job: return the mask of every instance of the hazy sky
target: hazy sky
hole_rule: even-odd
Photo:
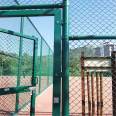
[[[52,17],[32,17],[29,19],[31,19],[36,26],[36,27],[39,31],[43,37],[52,49],[53,49],[54,32],[54,18]],[[20,18],[0,18],[0,28],[2,28],[10,30],[17,32],[20,32]],[[33,35],[38,37],[38,34],[37,33],[30,23],[27,19],[28,18],[25,18],[24,23],[24,34],[32,36]]]
[[[70,35],[82,35],[80,36],[87,35],[96,35],[100,36],[105,35],[116,35],[116,0],[68,0],[70,1],[69,12],[69,29]],[[52,17],[33,17],[31,19],[36,26],[38,30],[39,30],[41,34],[50,46],[52,48],[53,48],[54,32],[54,18]],[[0,27],[8,29],[15,31],[19,31],[19,18],[10,19],[1,19],[0,17]],[[30,25],[25,23],[25,30],[26,34],[28,34],[33,35],[34,33],[31,28]],[[56,0],[53,2],[57,1],[59,0]],[[42,1],[45,2],[45,1],[46,0]],[[8,0],[4,0],[6,1]]]

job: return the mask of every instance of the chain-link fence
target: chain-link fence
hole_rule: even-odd
[[[80,40],[70,41],[70,89],[70,114],[75,116],[82,115],[82,113],[88,115],[105,115],[103,116],[109,115],[113,115],[113,100],[114,96],[112,96],[114,92],[115,91],[111,88],[115,85],[112,84],[115,83],[115,80],[113,80],[113,76],[115,76],[115,75],[112,71],[113,68],[115,71],[115,67],[112,67],[112,55],[111,57],[112,52],[116,50],[116,43],[115,45],[116,40],[106,39],[104,40]]]
[[[32,86],[33,74],[34,58],[33,60],[34,50],[34,46],[35,42],[33,40],[18,36],[15,36],[13,30],[17,29],[13,27],[14,28],[10,30],[9,28],[10,27],[3,24],[5,29],[6,26],[5,32],[4,33],[4,28],[0,33],[0,78],[0,89],[5,89],[6,91],[11,87],[17,88],[18,87],[28,86]],[[29,37],[32,38],[38,38],[38,44],[37,63],[37,76],[36,93],[37,97],[40,94],[47,88],[52,84],[53,68],[53,52],[51,49],[37,30],[29,18],[18,18],[19,23],[18,21],[17,27],[20,32],[19,34],[30,35]],[[32,92],[22,92],[24,93],[9,94],[0,96],[0,115],[11,115],[16,113],[19,115],[30,115],[31,102],[31,98]],[[6,25],[12,24],[12,18],[11,17],[11,21]],[[31,29],[31,33],[28,33],[27,29]],[[9,19],[8,17],[8,19],[4,18],[7,23]],[[31,37],[34,35],[36,37]]]
[[[69,94],[70,98],[70,115],[76,116],[85,114],[90,115],[113,115],[114,103],[114,84],[115,82],[113,78],[115,76],[115,72],[112,72],[113,68],[112,62],[112,53],[116,50],[115,43],[116,39],[110,39],[115,36],[116,32],[115,31],[116,21],[115,23],[116,18],[115,14],[116,6],[116,2],[112,0],[107,1],[107,0],[79,0],[69,0],[69,34],[73,40],[70,41],[70,60],[69,58],[70,66],[70,82],[69,80],[70,90]],[[29,35],[33,35],[40,39],[38,41],[39,48],[38,59],[38,71],[37,78],[38,76],[37,82],[38,80],[37,89],[37,94],[39,94],[49,86],[52,82],[52,67],[53,61],[52,52],[46,43],[42,38],[32,23],[29,18],[24,18],[24,26],[23,33]],[[2,6],[11,5],[22,5],[53,4],[62,3],[62,0],[39,0],[35,1],[31,0],[32,1],[24,0],[17,0],[13,1],[13,0],[7,1],[9,0],[0,1]],[[32,69],[30,63],[33,59],[29,58],[28,61],[24,59],[24,66],[22,69],[23,74],[23,75],[30,74]],[[30,84],[30,79],[25,76],[26,84]],[[14,75],[16,71],[14,70],[16,66],[13,65],[12,69]],[[13,62],[18,62],[16,57],[15,59],[13,54]],[[27,47],[23,49],[28,53],[29,49],[28,51]],[[4,74],[4,71],[1,67],[1,74]],[[29,65],[28,67],[31,71],[28,71],[26,65]],[[28,34],[28,29],[33,30]],[[88,36],[92,34],[94,36]],[[27,57],[25,53],[23,55]],[[90,61],[85,61],[88,59]],[[12,84],[15,80],[14,78]],[[23,71],[24,70],[28,72]]]
[[[75,35],[81,36],[88,35],[114,35],[116,34],[115,30],[116,24],[115,20],[116,20],[115,14],[116,6],[116,2],[111,0],[93,0],[85,0],[87,1],[81,0],[68,0],[70,1],[69,10],[69,27],[70,35],[74,36]]]
[[[0,71],[0,89],[2,89],[1,92],[3,89],[3,92],[8,91],[10,91],[10,88],[15,87],[27,86],[31,86],[32,84],[32,73],[33,67],[32,69],[33,61],[33,55],[34,49],[33,51],[34,45],[34,40],[29,39],[25,38],[20,38],[22,37],[13,35],[12,31],[11,32],[12,34],[9,34],[9,31],[6,31],[6,33],[3,29],[0,33]],[[26,101],[30,100],[31,94],[29,92],[27,97],[27,93],[20,93],[5,95],[4,96],[4,92],[2,96],[0,96],[0,113],[4,115],[11,115],[11,114],[16,112],[17,106],[19,110],[21,108]],[[21,45],[21,40],[23,40],[22,48],[20,45]],[[30,112],[30,109],[28,109],[28,112]]]
[[[112,59],[113,61],[112,54],[116,51],[115,28],[116,24],[115,19],[116,19],[115,14],[116,5],[115,1],[109,0],[110,1],[102,0],[92,0],[94,1],[89,0],[83,1],[85,0],[70,0],[69,11],[69,28],[70,36],[73,36],[69,39],[73,39],[75,40],[70,40],[70,60],[69,58],[70,66],[70,79],[69,83],[70,87],[69,86],[70,93],[69,91],[70,101],[70,115],[73,116],[79,116],[83,115],[96,116],[101,115],[99,116],[105,115],[103,116],[110,115],[115,115],[115,111],[114,113],[115,108],[114,104],[115,96],[114,92],[115,88],[115,82],[114,78],[116,74],[111,71],[115,70],[115,66],[112,66]],[[114,36],[114,39],[110,39],[113,38]]]

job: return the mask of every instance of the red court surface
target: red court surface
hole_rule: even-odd
[[[70,101],[70,116],[80,116],[82,111],[82,104],[81,87],[81,77],[70,77],[70,81],[69,85],[70,85],[69,89]],[[52,116],[52,102],[53,90],[53,86],[51,85],[46,89],[39,95],[36,98],[36,116]],[[104,116],[108,115],[112,115],[112,79],[110,76],[109,78],[105,77],[103,79],[103,114]],[[14,94],[9,94],[11,95],[6,95],[0,96],[0,106],[1,112],[2,114],[4,110],[6,112],[10,112],[14,111],[15,107],[15,99],[16,95]],[[30,104],[29,104],[21,110],[18,114],[18,116],[29,116],[30,108]],[[23,93],[19,96],[21,96],[21,99],[20,104],[22,104],[30,99],[30,97],[31,93]],[[86,98],[86,102],[88,105],[87,100],[87,88],[85,88]],[[86,113],[88,113],[88,107],[86,104]],[[96,101],[96,91],[94,94],[95,98],[95,103]],[[96,90],[96,86],[94,86],[95,91]],[[0,116],[5,116],[1,114],[0,114]],[[93,83],[96,83],[96,81],[94,80],[95,82]],[[0,83],[1,85],[3,84],[1,83]],[[86,82],[85,85],[87,84]],[[10,82],[11,84],[11,81]]]
[[[45,92],[41,92],[43,93],[39,95],[36,99],[36,116],[44,116],[44,115],[48,116],[52,116],[52,97],[53,93],[52,92],[53,86],[52,85],[45,90],[43,91]]]

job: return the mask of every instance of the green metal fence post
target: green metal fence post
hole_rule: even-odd
[[[50,79],[49,81],[50,77],[50,47],[48,50],[48,65],[47,76],[48,74],[47,82],[47,86],[49,86]]]
[[[67,0],[63,0],[64,7],[63,10],[63,27],[62,32],[63,30],[62,35],[63,33],[62,44],[62,116],[69,116],[69,37],[68,33],[69,35],[68,30],[68,7],[69,1]]]
[[[39,76],[39,95],[41,91],[41,82],[42,70],[42,49],[43,51],[42,46],[43,42],[41,37],[40,51],[40,64],[39,68],[40,66],[39,71],[40,69]]]
[[[36,85],[37,81],[36,83],[37,79],[37,60],[38,46],[38,41],[37,37],[35,41],[34,39],[34,46],[33,59],[33,68],[32,81],[32,88],[31,92],[32,90],[31,101],[31,105],[30,112],[30,116],[35,116],[35,107],[36,93]]]
[[[17,87],[21,86],[20,85],[21,71],[22,58],[23,44],[23,39],[24,38],[20,37],[20,41],[19,52],[19,57],[18,66],[18,70],[17,83]],[[19,107],[19,93],[16,93],[16,98],[15,109],[15,113],[18,113]],[[21,18],[20,31],[21,34],[23,34],[24,18],[22,16]]]
[[[60,116],[60,112],[61,112],[60,108],[61,102],[61,37],[62,39],[61,32],[61,26],[62,22],[61,15],[61,10],[57,10],[57,12],[55,16],[55,19],[54,30],[55,28],[54,33],[54,37],[55,35],[54,40],[54,56],[53,71],[53,116]]]

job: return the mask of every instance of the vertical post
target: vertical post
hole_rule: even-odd
[[[91,89],[92,101],[92,116],[94,116],[95,112],[95,104],[94,91],[94,72],[91,72]]]
[[[69,0],[63,0],[63,7],[64,5],[63,10],[63,25],[62,32],[63,36],[62,41],[62,116],[69,116],[69,39],[68,24],[68,10]]]
[[[48,48],[48,68],[47,72],[48,76],[47,81],[47,86],[49,86],[49,84],[50,80],[49,82],[50,76],[50,48]]]
[[[39,39],[35,38],[37,40],[34,40],[34,47],[33,52],[34,50],[33,55],[33,67],[32,80],[32,87],[34,87],[34,89],[32,89],[31,102],[30,115],[31,116],[35,116],[35,106],[36,92],[36,88],[37,74],[37,61],[38,47],[38,40]]]
[[[41,37],[40,51],[40,63],[39,70],[40,68],[39,77],[39,95],[41,92],[41,82],[42,70],[42,46],[43,42]]]
[[[85,116],[85,83],[84,70],[84,52],[82,52],[81,55],[81,85],[82,99],[82,116]]]
[[[100,72],[100,116],[104,115],[103,114],[103,83],[102,76],[102,72]]]
[[[20,37],[20,41],[19,50],[19,57],[18,66],[18,70],[17,83],[17,87],[20,86],[21,70],[22,68],[21,67],[22,63],[22,59],[23,45],[23,39],[24,38]],[[19,107],[19,93],[16,93],[16,102],[15,109],[15,113],[18,113]],[[25,17],[21,17],[20,29],[20,33],[23,34],[24,18]]]
[[[61,10],[56,10],[55,19],[55,23],[54,30],[55,28],[54,33],[54,57],[53,72],[53,116],[60,116],[60,113],[61,109],[60,111],[61,99],[61,38],[62,40],[61,32],[61,21],[62,23],[61,14]]]
[[[111,57],[112,73],[112,97],[113,101],[112,99],[113,104],[112,102],[113,106],[113,116],[116,116],[116,52],[113,51]]]
[[[88,71],[86,77],[87,75],[87,88],[88,100],[88,116],[91,116],[91,106],[90,93],[90,88],[89,77],[89,73]]]
[[[99,83],[98,72],[96,72],[96,90],[97,102],[97,116],[99,116]]]

